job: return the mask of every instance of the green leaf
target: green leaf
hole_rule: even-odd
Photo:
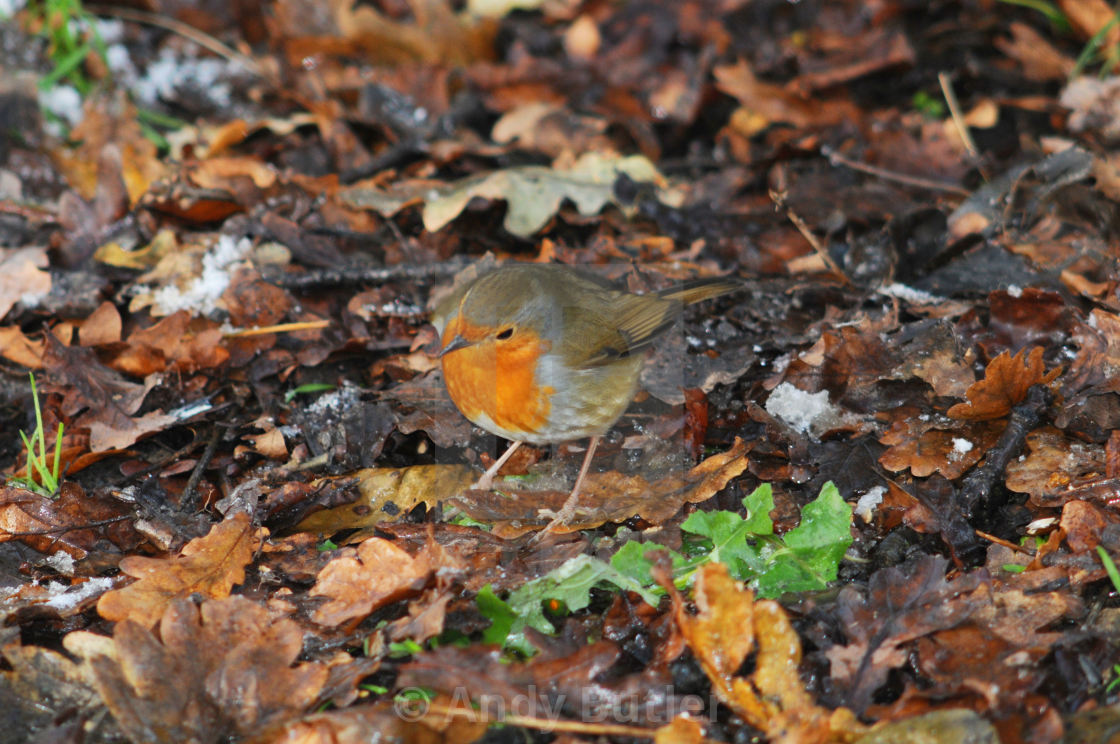
[[[665,551],[669,553],[673,568],[674,574],[680,569],[688,564],[688,558],[675,551],[655,543],[643,542],[631,540],[624,544],[611,558],[611,565],[622,574],[633,579],[643,586],[648,587],[653,587],[652,591],[658,592],[652,573],[653,562],[646,555],[655,551]]]
[[[501,645],[506,643],[517,617],[513,609],[494,593],[491,585],[487,584],[478,593],[476,597],[476,604],[479,610],[483,615],[491,620],[491,624],[483,633],[483,640],[487,643]]]
[[[816,499],[804,507],[800,524],[781,537],[779,546],[766,557],[770,567],[757,578],[757,588],[762,596],[777,596],[784,592],[794,592],[820,590],[836,579],[839,563],[852,541],[850,530],[852,510],[842,499],[837,488],[832,482],[827,482]]]
[[[747,581],[764,597],[774,597],[786,592],[820,590],[836,579],[839,564],[852,541],[850,530],[852,510],[842,499],[836,486],[829,481],[822,489],[817,499],[805,506],[799,526],[782,536],[775,536],[769,513],[775,507],[770,484],[762,485],[742,500],[747,513],[746,518],[730,511],[694,512],[680,525],[685,539],[685,555],[671,551],[675,584],[682,588],[689,584],[697,568],[708,562],[723,562],[736,579]],[[622,546],[612,558],[612,566],[647,587],[654,584],[650,571],[652,563],[646,556],[652,545],[631,541]]]
[[[531,656],[535,651],[524,635],[525,628],[530,627],[542,633],[553,634],[555,629],[545,614],[545,602],[561,601],[571,612],[583,609],[590,603],[590,590],[601,583],[609,583],[622,590],[638,592],[647,603],[657,605],[657,595],[634,579],[601,560],[587,555],[578,555],[544,576],[529,582],[510,593],[508,599],[502,602],[487,585],[475,599],[481,613],[491,619],[491,626],[484,633],[484,641],[498,643]]]

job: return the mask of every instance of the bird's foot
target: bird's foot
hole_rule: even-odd
[[[553,517],[547,525],[531,539],[531,543],[537,543],[547,535],[554,532],[559,527],[566,526],[575,515],[576,508],[578,504],[578,493],[572,493],[559,511],[555,512]]]

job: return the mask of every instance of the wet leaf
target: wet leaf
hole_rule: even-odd
[[[356,618],[364,617],[379,607],[407,596],[418,594],[430,580],[434,571],[440,569],[449,574],[456,569],[454,559],[435,548],[423,551],[415,557],[388,541],[378,538],[370,538],[361,543],[356,549],[344,549],[341,556],[334,559],[323,568],[309,595],[327,597],[328,601],[313,612],[312,619],[322,625],[335,626]]]
[[[99,599],[98,614],[110,621],[130,620],[143,627],[151,627],[164,613],[173,600],[197,593],[212,598],[228,597],[233,586],[245,580],[245,568],[267,531],[251,527],[247,514],[241,513],[215,525],[207,535],[188,542],[177,556],[161,559],[130,555],[121,561],[119,570],[138,580],[121,589],[108,592]]]
[[[329,674],[326,666],[313,662],[295,663],[302,646],[303,632],[296,623],[242,597],[208,600],[198,607],[182,597],[169,603],[161,616],[157,633],[127,618],[118,624],[111,639],[80,631],[64,638],[67,650],[83,659],[103,700],[133,742],[194,741],[205,743],[225,740],[229,735],[251,733],[272,722],[304,712],[315,701]]]
[[[1029,352],[1024,348],[1014,355],[1004,351],[986,367],[984,379],[970,386],[967,393],[968,403],[957,404],[949,409],[948,416],[955,418],[973,420],[984,420],[1000,418],[1009,414],[1012,408],[1024,399],[1029,388],[1036,384],[1050,384],[1061,372],[1061,367],[1046,371],[1042,357],[1044,350],[1040,347],[1033,347]]]
[[[700,663],[720,700],[751,725],[763,731],[775,742],[826,742],[852,740],[863,728],[849,711],[842,709],[832,711],[816,706],[802,684],[798,671],[801,658],[801,643],[782,607],[771,600],[755,601],[753,593],[731,578],[723,564],[707,564],[698,574],[694,592],[697,614],[689,616],[679,595],[673,594],[675,619],[689,647]],[[748,654],[756,652],[755,672],[749,677],[739,677],[738,672]]]

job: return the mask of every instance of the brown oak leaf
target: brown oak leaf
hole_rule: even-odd
[[[310,592],[310,596],[325,596],[329,600],[315,610],[311,618],[320,625],[335,626],[352,619],[366,616],[374,610],[410,594],[418,594],[425,586],[437,568],[454,564],[455,560],[432,543],[414,557],[390,541],[379,538],[368,538],[355,549],[344,549],[341,556],[333,560],[324,567]]]
[[[995,422],[982,422],[961,425],[954,422],[954,430],[934,428],[934,422],[921,420],[916,418],[902,418],[880,437],[880,442],[890,446],[879,458],[879,463],[889,470],[896,472],[909,468],[913,476],[921,478],[939,472],[946,478],[952,480],[958,478],[975,465],[997,442],[1003,427]]]
[[[112,639],[81,631],[69,634],[63,641],[68,651],[83,658],[91,671],[98,693],[132,742],[198,742],[202,744],[227,740],[233,734],[249,734],[267,725],[301,714],[314,704],[329,675],[326,665],[314,662],[293,665],[302,648],[303,633],[299,625],[241,596],[206,601],[199,607],[182,598],[172,601],[160,619],[158,633],[129,619],[117,624]]]
[[[97,607],[100,615],[110,621],[132,620],[145,627],[150,627],[162,616],[172,600],[196,593],[212,598],[228,597],[232,587],[244,580],[244,568],[249,562],[255,549],[267,533],[263,528],[253,529],[246,514],[240,513],[215,525],[207,535],[188,542],[178,556],[163,558],[128,556],[120,562],[122,572],[139,580],[121,589],[109,591],[100,598]]]
[[[985,371],[984,379],[972,384],[967,391],[968,402],[954,405],[948,410],[948,415],[953,418],[973,420],[986,420],[1000,418],[1009,414],[1012,408],[1024,399],[1029,388],[1036,384],[1049,384],[1062,372],[1060,367],[1047,372],[1042,359],[1043,347],[1033,347],[1029,353],[1024,348],[1014,356],[1005,351],[990,362]]]
[[[843,708],[832,711],[816,705],[802,683],[798,671],[801,655],[800,641],[787,615],[778,603],[770,600],[755,601],[753,592],[731,578],[724,564],[712,563],[704,566],[697,575],[693,597],[699,613],[688,615],[680,595],[668,578],[663,584],[672,597],[674,616],[683,636],[708,677],[717,696],[739,716],[764,732],[773,742],[830,742],[854,739],[863,728],[850,711]],[[756,650],[754,671],[750,678],[737,676],[738,670],[751,650]]]

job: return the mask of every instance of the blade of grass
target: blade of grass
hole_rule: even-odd
[[[84,61],[90,50],[90,44],[86,42],[59,60],[55,66],[39,83],[41,89],[49,89],[68,76]]]
[[[1098,545],[1096,549],[1103,565],[1115,589],[1120,593],[1120,572],[1108,553],[1104,548]]]
[[[1069,32],[1071,28],[1070,24],[1064,13],[1054,4],[1045,0],[999,0],[1004,3],[1032,9],[1042,14],[1048,19],[1055,29],[1063,33]]]
[[[31,381],[31,386],[36,418],[36,429],[32,437],[33,442],[37,437],[40,446],[39,461],[46,462],[45,439],[43,435],[43,424],[41,410],[36,387],[33,375],[29,373]]]
[[[64,427],[62,422],[59,422],[57,433],[56,442],[52,472],[52,478],[54,485],[52,489],[52,493],[57,490],[60,478],[60,461],[62,448],[63,434]]]
[[[1086,44],[1076,61],[1074,69],[1070,73],[1069,80],[1074,79],[1080,75],[1089,63],[1091,59],[1103,42],[1104,38],[1120,21],[1120,16],[1114,15],[1112,19],[1101,28]]]

